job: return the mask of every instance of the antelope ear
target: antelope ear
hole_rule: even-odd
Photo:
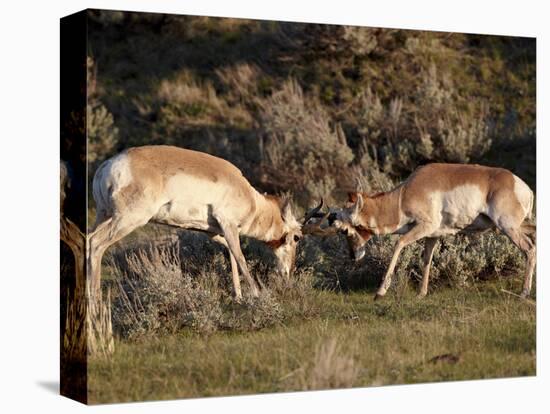
[[[288,222],[292,220],[292,208],[291,204],[290,199],[289,199],[285,197],[282,201],[281,210],[281,214],[283,221]]]
[[[348,192],[348,201],[352,203],[355,203],[358,197],[359,192]]]
[[[362,195],[360,193],[356,193],[357,198],[356,199],[354,206],[353,205],[352,210],[351,217],[353,222],[354,222],[358,221],[359,215],[362,209],[363,209],[364,203]]]

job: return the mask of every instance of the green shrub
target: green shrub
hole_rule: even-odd
[[[353,153],[347,145],[343,130],[340,126],[330,127],[329,116],[315,99],[308,99],[295,79],[290,79],[285,82],[280,90],[274,93],[263,105],[262,124],[267,140],[265,144],[265,160],[275,181],[281,181],[296,194],[301,194],[301,202],[324,195],[329,196],[338,183],[337,181],[353,159]]]
[[[457,236],[447,239],[443,239],[442,245],[434,256],[433,271],[430,278],[436,282],[441,281],[454,287],[460,287],[470,285],[479,279],[493,278],[501,275],[505,272],[517,276],[523,273],[525,262],[522,254],[505,235],[489,232],[483,235],[467,236]]]
[[[460,288],[470,287],[482,280],[509,275],[514,277],[523,274],[525,263],[523,255],[506,236],[491,231],[480,235],[468,236],[459,235],[442,238],[436,248],[431,267],[430,286]],[[358,264],[349,259],[349,252],[344,236],[339,236],[323,240],[308,237],[302,246],[303,252],[302,265],[313,263],[313,272],[318,278],[317,285],[323,288],[349,290],[375,290],[384,276],[392,256],[397,238],[396,236],[375,237],[368,242],[366,255]],[[408,246],[401,251],[392,280],[392,288],[399,291],[418,284],[422,278],[423,268],[422,254],[424,242],[420,241]]]
[[[88,97],[87,106],[87,136],[88,140],[87,155],[89,161],[94,167],[109,156],[113,155],[118,142],[119,134],[118,128],[115,124],[113,116],[101,101],[98,96],[95,67],[94,62],[92,58],[88,58],[87,65]]]

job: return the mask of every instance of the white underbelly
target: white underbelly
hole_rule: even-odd
[[[429,234],[428,237],[440,237],[450,235],[454,235],[460,232],[462,230],[452,227],[441,227]]]
[[[441,194],[436,211],[438,211],[439,227],[431,236],[435,237],[455,234],[469,227],[484,226],[484,216],[487,212],[486,198],[477,185],[465,185],[454,189],[454,190]]]
[[[158,222],[185,228],[195,228],[203,230],[218,229],[217,224],[213,216],[214,210],[222,214],[229,220],[238,225],[242,219],[243,202],[239,199],[244,198],[244,194],[240,194],[235,190],[221,184],[202,179],[185,176],[174,176],[166,185],[162,203],[153,219]]]
[[[209,209],[207,205],[194,203],[183,202],[176,200],[171,200],[160,207],[157,213],[153,218],[154,221],[165,224],[176,225],[180,227],[189,228],[197,227],[201,228],[208,227],[208,222],[212,223],[211,214],[209,216]]]

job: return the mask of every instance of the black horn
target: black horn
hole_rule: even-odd
[[[324,201],[322,197],[319,204],[319,205],[308,212],[307,213],[304,218],[303,224],[305,224],[312,218],[316,218],[323,217],[324,215],[321,211],[324,206]]]

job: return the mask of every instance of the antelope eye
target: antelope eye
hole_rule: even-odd
[[[297,235],[294,235],[294,241],[297,242],[301,239],[301,237]]]
[[[348,234],[348,229],[346,228],[344,229],[343,230],[343,234],[347,236]]]

